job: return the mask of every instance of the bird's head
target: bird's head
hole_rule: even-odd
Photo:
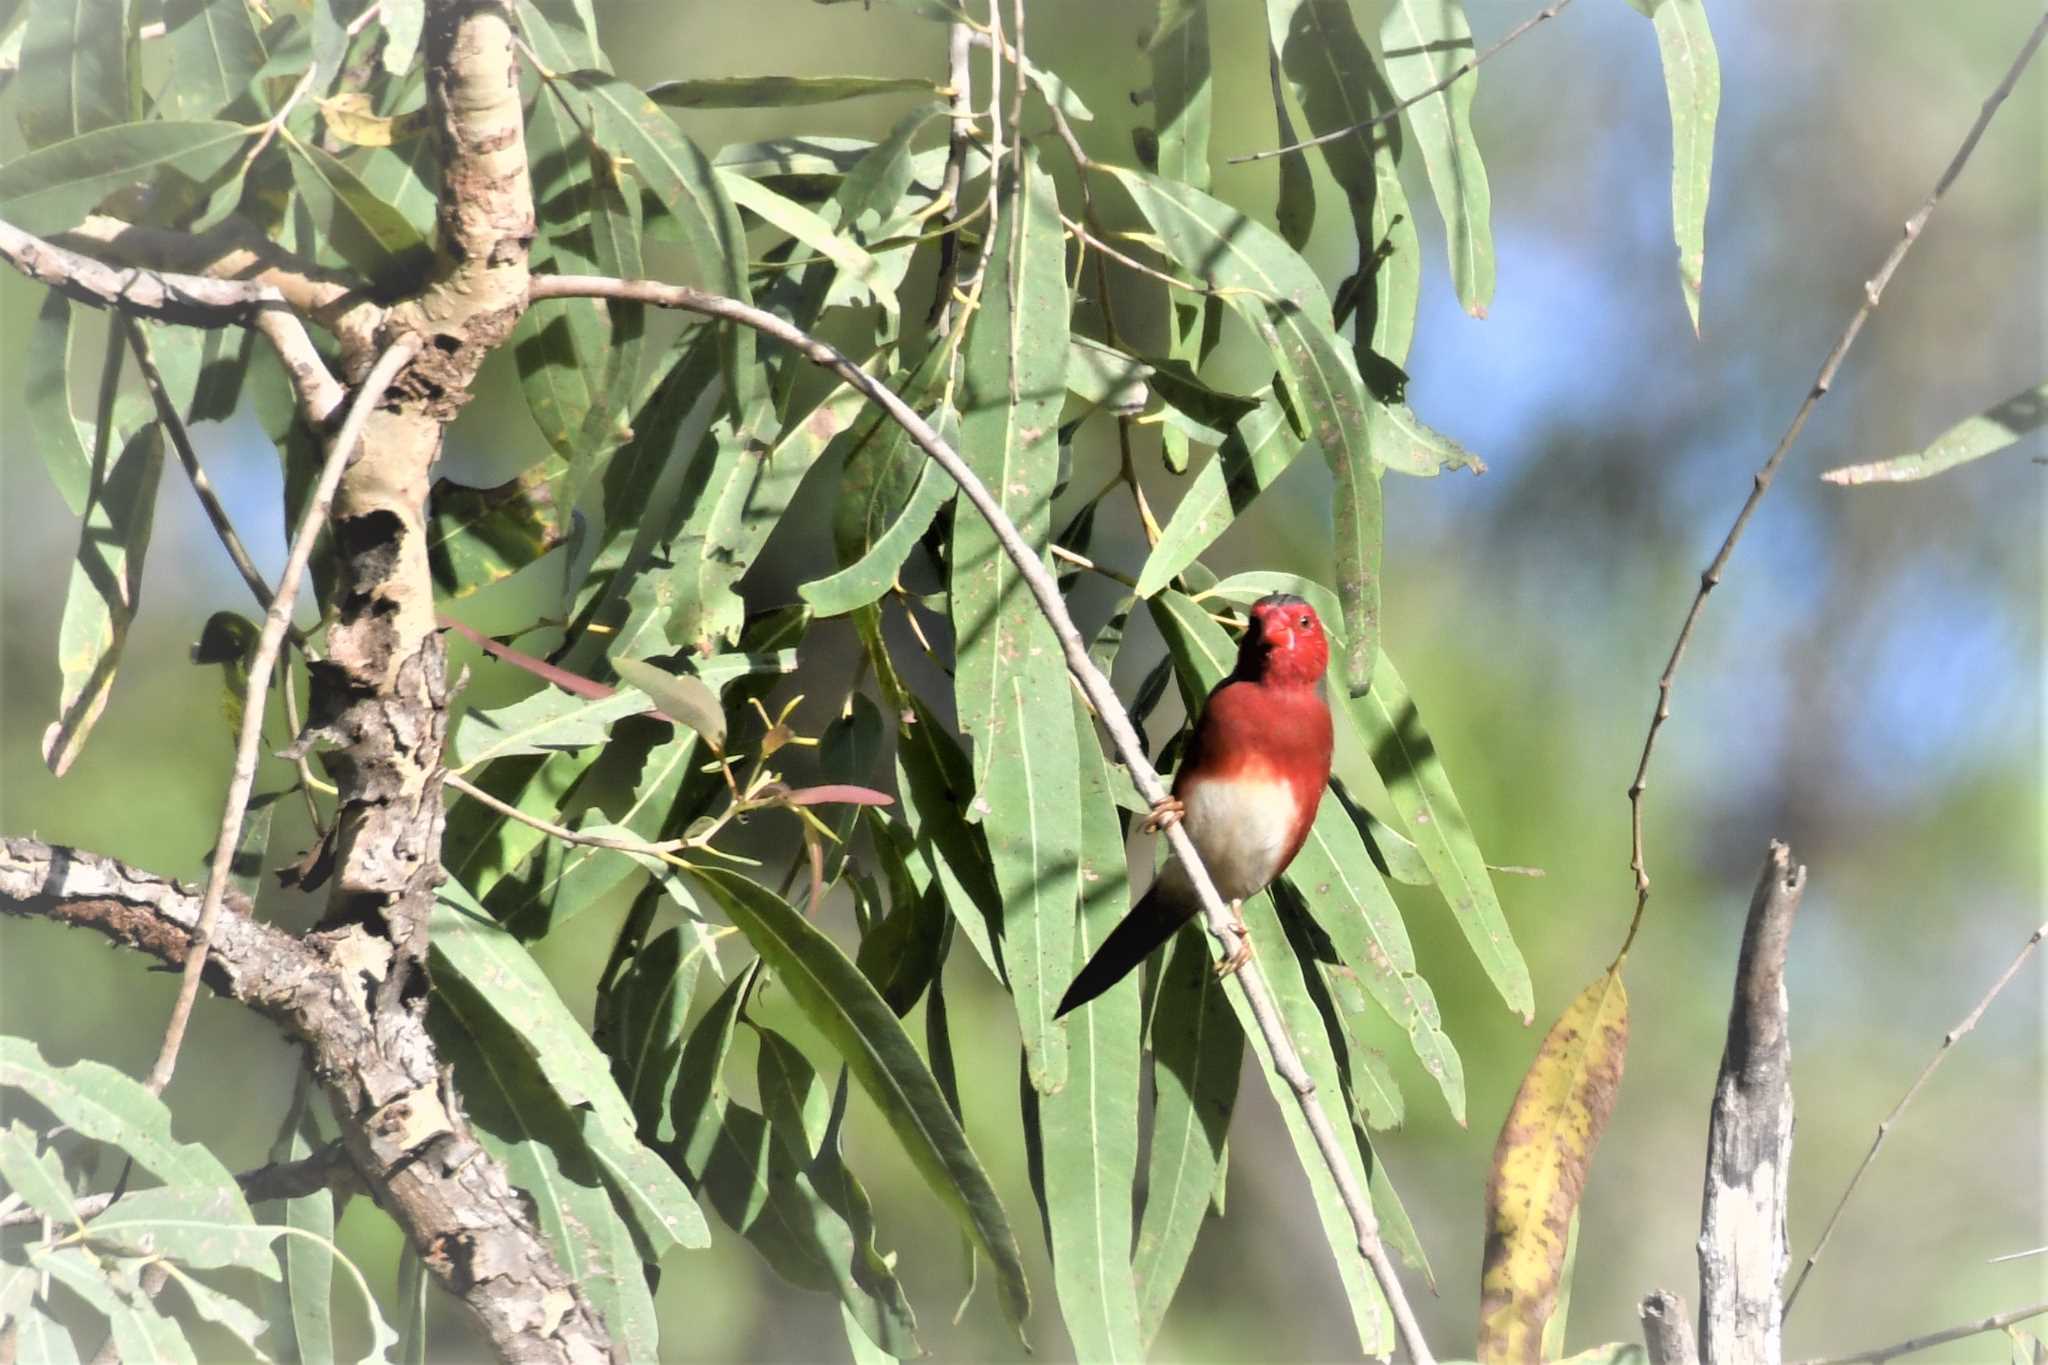
[[[1329,643],[1317,613],[1303,598],[1290,594],[1272,594],[1258,600],[1251,608],[1251,621],[1240,643],[1239,674],[1270,684],[1310,687],[1321,679],[1329,663]]]

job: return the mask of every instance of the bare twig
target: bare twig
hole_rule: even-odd
[[[1863,288],[1864,298],[1820,368],[1819,374],[1772,452],[1753,477],[1753,487],[1704,573],[1658,682],[1658,697],[1628,793],[1631,827],[1631,867],[1636,883],[1636,906],[1621,952],[1626,954],[1640,927],[1651,889],[1645,853],[1642,797],[1656,740],[1670,713],[1670,699],[1676,675],[1711,591],[1717,586],[1736,546],[1760,502],[1817,404],[1828,392],[1848,352],[1879,303],[1883,291],[1921,233],[1931,213],[1964,168],[1996,111],[2009,95],[2048,33],[2048,13],[2044,13],[1995,89],[1987,97],[1959,147],[1922,205],[1904,224],[1902,236]]]
[[[1487,49],[1462,63],[1441,80],[1373,117],[1352,125],[1272,149],[1228,158],[1226,164],[1243,164],[1297,152],[1375,128],[1393,120],[1408,108],[1441,93],[1541,23],[1556,16],[1571,0],[1554,0],[1541,10],[1519,24]]]
[[[1892,1127],[1960,1039],[1972,1031],[1985,1011],[2016,975],[2048,932],[2048,923],[2037,926],[2011,962],[1969,1012],[1945,1034],[1934,1053],[1896,1104],[1879,1124],[1871,1145],[1852,1175],[1811,1252],[1805,1260],[1784,1302],[1784,1313],[1788,1315],[1808,1277],[1829,1242],[1850,1199],[1887,1138]]]
[[[1698,1365],[1697,1347],[1683,1298],[1676,1293],[1660,1290],[1649,1294],[1638,1307],[1650,1365]]]
[[[1986,1332],[1998,1331],[2028,1318],[2048,1313],[2048,1300],[1910,1339],[1888,1346],[1859,1353],[1800,1361],[1796,1365],[1878,1365],[1898,1357]]]
[[[145,1084],[152,1093],[161,1094],[173,1074],[209,950],[210,936],[228,881],[257,768],[266,694],[301,580],[338,485],[371,411],[382,401],[385,392],[419,347],[419,338],[411,335],[391,344],[378,359],[355,396],[344,421],[330,445],[321,475],[296,527],[285,566],[268,611],[251,662],[232,775],[192,947],[185,960],[179,994],[166,1027],[161,1051]]]
[[[1098,669],[1041,559],[958,452],[895,393],[835,348],[772,313],[688,287],[601,277],[534,275],[529,298],[595,297],[630,300],[689,311],[746,326],[786,344],[809,361],[830,370],[876,403],[951,477],[992,528],[1060,640],[1070,671],[1105,725],[1141,796],[1150,804],[1166,798],[1165,789],[1108,678]],[[1380,1237],[1371,1204],[1352,1172],[1330,1124],[1254,958],[1233,975],[1268,1047],[1274,1068],[1296,1096],[1309,1129],[1353,1225],[1359,1251],[1371,1266],[1390,1304],[1404,1345],[1418,1365],[1434,1365],[1432,1356]],[[1206,927],[1229,957],[1244,943],[1186,831],[1176,823],[1165,830],[1170,846],[1187,871],[1204,908]]]
[[[1702,1282],[1698,1345],[1704,1365],[1777,1365],[1781,1358],[1779,1285],[1790,1257],[1785,1225],[1794,1108],[1789,1075],[1789,1008],[1783,977],[1790,931],[1806,885],[1806,868],[1792,865],[1787,845],[1773,840],[1747,916],[1710,1126],[1698,1254]]]
[[[681,839],[650,843],[639,840],[579,832],[530,814],[479,787],[452,771],[444,774],[443,783],[503,816],[527,825],[563,842],[613,850],[671,861],[676,850],[689,846],[690,841]]]
[[[125,332],[159,416],[206,516],[244,582],[264,609],[271,607],[274,596],[254,564],[199,461],[188,430],[165,385],[141,323],[129,317],[123,320]],[[296,626],[287,624],[287,637],[302,648],[306,639]]]

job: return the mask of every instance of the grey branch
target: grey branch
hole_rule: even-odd
[[[113,265],[44,240],[0,220],[0,257],[26,276],[79,301],[136,317],[204,327],[249,326],[271,345],[293,383],[301,408],[312,422],[323,422],[340,401],[341,391],[284,292],[262,280],[225,278]]]
[[[1660,1290],[1647,1295],[1638,1308],[1650,1365],[1698,1365],[1697,1347],[1683,1298],[1676,1293]]]
[[[1986,1332],[1998,1331],[2026,1319],[2048,1313],[2048,1300],[1886,1346],[1854,1354],[1801,1361],[1798,1365],[1880,1365],[1895,1358]]]
[[[1070,670],[1111,737],[1142,798],[1154,805],[1168,795],[1112,686],[1092,659],[1043,561],[956,450],[897,395],[832,346],[769,312],[685,286],[604,277],[535,275],[530,286],[532,300],[573,297],[625,299],[692,312],[746,326],[786,344],[813,363],[830,370],[881,407],[955,483],[992,528],[1060,641]],[[1231,977],[1242,989],[1277,1072],[1292,1090],[1352,1223],[1360,1254],[1368,1261],[1391,1307],[1403,1344],[1417,1365],[1433,1365],[1433,1359],[1381,1238],[1370,1202],[1351,1169],[1254,959]],[[1205,925],[1229,958],[1244,940],[1187,835],[1177,822],[1164,830],[1171,849],[1187,871],[1205,910]]]
[[[1935,1052],[1893,1108],[1878,1125],[1873,1141],[1847,1184],[1811,1253],[1805,1260],[1785,1300],[1784,1311],[1787,1316],[1833,1234],[1850,1199],[1887,1138],[1890,1130],[1958,1041],[1973,1030],[1985,1011],[2015,976],[2044,937],[2048,937],[2048,922],[2036,927],[2017,955],[1970,1011],[1945,1034]]]
[[[1704,1365],[1777,1365],[1781,1358],[1779,1287],[1790,1258],[1786,1226],[1787,1191],[1794,1111],[1789,1072],[1789,1009],[1783,977],[1790,931],[1806,885],[1806,870],[1792,865],[1787,846],[1773,840],[1747,916],[1710,1127],[1698,1254],[1701,1276],[1699,1344]]]

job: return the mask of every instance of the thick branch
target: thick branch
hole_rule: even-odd
[[[315,322],[341,341],[345,358],[358,368],[367,366],[376,352],[376,338],[385,310],[365,295],[350,277],[321,267],[290,252],[235,218],[204,235],[132,224],[97,213],[63,236],[61,241],[130,266],[265,286],[275,291],[295,312]]]
[[[1660,1290],[1652,1293],[1641,1302],[1638,1309],[1650,1365],[1698,1365],[1697,1348],[1683,1298],[1673,1292]]]
[[[283,573],[272,595],[250,664],[233,769],[195,935],[196,949],[189,957],[159,1055],[146,1084],[159,1095],[172,1078],[208,951],[208,938],[227,888],[257,770],[269,682],[283,645],[300,584],[311,558],[314,542],[325,525],[331,501],[368,418],[418,345],[409,337],[391,346],[373,367],[329,449],[322,471],[294,532]]]
[[[892,390],[866,373],[841,352],[772,313],[684,286],[583,276],[534,276],[531,298],[594,297],[626,299],[693,312],[746,326],[780,341],[857,388],[889,415],[954,481],[995,532],[1060,641],[1071,673],[1104,723],[1142,798],[1155,805],[1168,795],[1109,680],[1095,664],[1062,599],[1053,575],[959,453]],[[1434,1361],[1379,1235],[1377,1219],[1340,1146],[1254,959],[1231,977],[1240,987],[1271,1055],[1273,1067],[1292,1090],[1352,1223],[1361,1255],[1369,1262],[1394,1312],[1401,1338],[1412,1359],[1426,1364]],[[1164,830],[1170,846],[1188,873],[1205,911],[1206,927],[1229,957],[1245,942],[1185,831],[1176,822]]]
[[[259,332],[278,354],[309,421],[320,424],[340,404],[342,393],[285,294],[263,279],[235,279],[115,266],[41,239],[0,220],[0,257],[31,279],[92,306],[111,308],[129,316],[203,327],[246,325]]]
[[[609,1338],[532,1226],[522,1196],[472,1137],[459,1107],[448,1101],[435,1073],[421,1086],[389,1059],[401,1031],[414,1056],[435,1056],[422,1017],[374,1017],[370,1005],[379,960],[376,942],[358,929],[301,940],[252,918],[247,901],[230,891],[213,927],[204,978],[214,991],[260,1012],[309,1048],[311,1066],[334,1103],[350,1158],[384,1206],[397,1217],[445,1286],[473,1311],[503,1358],[514,1361],[594,1361],[609,1354]],[[192,888],[92,853],[22,838],[0,837],[0,913],[49,919],[93,930],[175,967],[188,961],[203,897]]]
[[[1777,1365],[1781,1358],[1779,1286],[1789,1262],[1786,1209],[1794,1108],[1789,1075],[1788,1002],[1783,977],[1790,931],[1807,882],[1805,868],[1792,866],[1786,845],[1773,841],[1747,916],[1710,1129],[1698,1255],[1701,1270],[1700,1351],[1706,1365]]]

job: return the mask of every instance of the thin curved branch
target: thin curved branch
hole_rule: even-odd
[[[1645,848],[1642,798],[1656,740],[1670,713],[1670,699],[1677,674],[1711,591],[1717,586],[1740,538],[1815,407],[1830,389],[1846,355],[1879,303],[1882,293],[1920,235],[1934,208],[1963,170],[1989,124],[2048,35],[2048,11],[2044,13],[2019,50],[2009,69],[1985,101],[1963,140],[1925,201],[1904,224],[1902,236],[1864,287],[1863,301],[1826,357],[1813,384],[1777,444],[1753,478],[1753,487],[1704,573],[1657,684],[1658,697],[1628,793],[1631,829],[1631,867],[1636,883],[1636,906],[1620,954],[1626,955],[1640,927],[1651,890]]]
[[[1540,24],[1555,17],[1571,0],[1554,0],[1543,9],[1525,20],[1484,51],[1462,63],[1441,80],[1373,117],[1352,125],[1276,148],[1228,158],[1226,164],[1243,164],[1299,152],[1355,134],[1367,131],[1394,120],[1405,110],[1444,91]]]
[[[301,516],[252,657],[237,742],[234,768],[218,831],[211,868],[194,936],[195,947],[186,960],[179,993],[157,1058],[145,1086],[159,1095],[172,1078],[209,949],[211,932],[225,893],[257,769],[268,685],[283,643],[298,590],[342,475],[371,412],[421,344],[418,337],[408,335],[386,349],[358,391],[341,428],[332,441],[316,487]]]
[[[813,363],[832,371],[882,408],[954,481],[991,527],[1059,639],[1070,670],[1105,725],[1142,798],[1155,804],[1168,795],[1109,680],[1093,661],[1044,563],[958,452],[895,393],[832,346],[764,310],[688,287],[601,277],[535,275],[530,284],[530,299],[593,297],[628,300],[684,310],[746,326],[786,344]],[[1294,1094],[1351,1221],[1361,1255],[1368,1261],[1392,1308],[1403,1343],[1414,1362],[1433,1365],[1432,1357],[1381,1238],[1369,1198],[1354,1178],[1322,1106],[1312,1099],[1315,1090],[1254,958],[1233,975],[1267,1044],[1275,1069]],[[1165,828],[1169,844],[1189,875],[1205,912],[1206,928],[1230,957],[1244,941],[1187,833],[1176,823]]]

